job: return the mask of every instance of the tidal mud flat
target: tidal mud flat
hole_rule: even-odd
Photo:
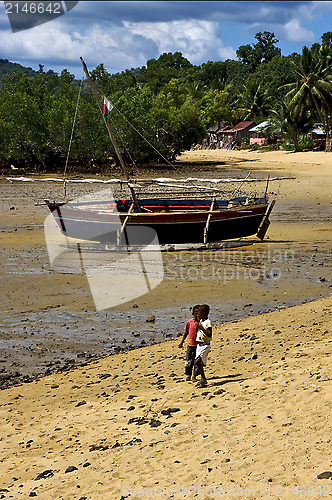
[[[269,175],[292,178],[270,183],[270,198],[276,197],[277,202],[271,217],[272,222],[265,241],[249,238],[246,246],[222,250],[167,252],[163,253],[164,278],[161,284],[147,294],[106,311],[96,311],[94,302],[87,278],[82,272],[73,271],[70,266],[61,272],[51,267],[44,236],[44,221],[48,213],[44,206],[34,206],[35,201],[41,201],[45,198],[54,199],[61,195],[62,185],[50,181],[14,184],[1,180],[1,265],[2,298],[0,356],[0,378],[3,387],[58,370],[65,370],[98,357],[174,338],[182,331],[185,323],[190,317],[189,307],[195,303],[208,302],[212,309],[211,318],[215,324],[219,324],[328,296],[331,292],[331,178],[328,153],[299,153],[299,156],[284,152],[267,153],[231,152],[221,151],[190,152],[180,158],[191,164],[181,166],[176,172],[162,171],[140,172],[140,176],[204,177],[245,177],[249,171],[263,178]],[[70,187],[72,196],[77,197],[97,189],[95,185],[78,184]],[[153,316],[156,320],[146,322]]]

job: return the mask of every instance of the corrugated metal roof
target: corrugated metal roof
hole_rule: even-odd
[[[235,132],[249,128],[254,125],[255,125],[255,122],[251,121],[243,121],[245,122],[240,122],[232,128],[224,132],[230,133]]]
[[[265,127],[269,124],[268,123],[267,121],[264,121],[250,129],[250,132],[253,132],[260,131]]]

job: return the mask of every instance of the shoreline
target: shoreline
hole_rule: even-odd
[[[133,337],[129,336],[127,330],[123,333],[117,333],[118,338],[116,343],[112,342],[112,347],[102,345],[107,342],[90,336],[89,343],[85,340],[82,344],[78,341],[74,346],[72,340],[67,352],[58,357],[48,345],[57,344],[56,340],[41,343],[35,332],[32,339],[28,339],[20,347],[16,344],[15,349],[17,361],[24,363],[25,359],[24,355],[18,355],[19,349],[27,349],[31,352],[35,351],[37,359],[34,364],[30,359],[28,367],[18,362],[6,361],[12,357],[8,352],[0,358],[0,391],[14,386],[18,386],[59,373],[69,373],[73,370],[81,368],[92,362],[114,356],[118,354],[136,350],[147,346],[162,345],[181,337],[183,333],[181,329],[173,333],[166,333],[167,329],[163,328],[163,334],[156,338],[152,332],[148,338],[133,331]],[[238,311],[233,319],[229,317],[219,324],[215,324],[216,328],[251,318],[275,312],[282,309],[295,307],[316,302],[317,298],[308,299],[292,304],[277,306],[273,309],[264,306],[252,309],[252,304],[246,304],[242,311]],[[183,327],[190,315],[189,309],[183,316],[181,324]],[[216,316],[215,311],[212,310],[212,319]],[[66,311],[62,311],[74,317],[78,317]],[[146,317],[153,312],[147,311],[145,315]],[[67,347],[63,344],[62,351]],[[60,315],[58,319],[63,320]]]
[[[65,373],[56,373],[25,385],[3,389],[0,407],[2,442],[2,485],[4,495],[16,498],[35,492],[38,497],[48,499],[84,498],[91,500],[120,498],[130,488],[133,498],[139,498],[138,489],[163,487],[174,490],[182,487],[224,488],[226,498],[231,498],[230,489],[252,488],[251,498],[259,500],[261,488],[271,490],[273,496],[289,488],[315,488],[311,498],[320,499],[319,488],[327,494],[331,481],[317,478],[332,469],[328,451],[331,447],[328,422],[331,399],[331,342],[329,333],[332,298],[328,298],[221,325],[214,329],[211,352],[206,370],[209,386],[201,390],[184,380],[185,349],[178,349],[179,339],[118,354],[97,360]],[[179,469],[189,471],[179,477]]]
[[[160,171],[159,175],[209,177],[245,177],[250,170],[253,177],[272,174],[294,178],[271,183],[271,199],[276,196],[277,202],[271,215],[271,223],[265,241],[249,238],[253,245],[224,250],[191,252],[163,252],[164,281],[148,294],[111,309],[109,313],[96,313],[92,294],[86,276],[71,269],[69,260],[61,271],[52,268],[49,262],[43,228],[45,217],[49,212],[43,206],[34,206],[25,192],[34,198],[55,197],[62,193],[61,183],[26,183],[19,188],[0,181],[2,218],[2,238],[0,278],[7,285],[1,289],[2,316],[1,327],[3,332],[0,347],[1,373],[6,377],[9,371],[30,375],[39,370],[50,372],[58,366],[62,367],[96,353],[103,355],[112,350],[133,345],[162,341],[169,335],[176,336],[190,316],[189,307],[202,301],[210,303],[215,324],[225,321],[314,299],[331,294],[332,255],[330,241],[332,227],[330,193],[331,176],[328,153],[296,153],[280,152],[262,153],[243,151],[212,150],[189,152],[181,155],[182,161],[190,161],[190,167],[181,168],[178,172]],[[77,197],[95,186],[74,185],[70,188]],[[145,320],[150,313],[157,317],[155,323],[148,324]],[[146,175],[155,177],[157,172],[149,170]],[[68,337],[69,332],[73,332],[73,338]],[[197,166],[192,170],[193,161]]]

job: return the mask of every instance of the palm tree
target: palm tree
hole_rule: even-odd
[[[299,143],[298,136],[309,132],[313,124],[313,117],[307,109],[299,104],[296,106],[292,106],[290,100],[279,100],[275,109],[271,110],[269,123],[266,128],[266,132],[270,135],[281,133],[281,134],[291,138],[294,143],[295,151],[297,152],[301,151]]]
[[[243,120],[247,120],[251,119],[253,120],[257,117],[267,117],[271,109],[271,98],[268,94],[266,90],[262,89],[261,84],[254,80],[255,81],[247,81],[245,85],[242,93],[237,101],[240,105],[239,113]]]
[[[329,112],[332,112],[332,48],[326,45],[322,45],[318,52],[313,51],[306,47],[303,47],[302,55],[298,63],[292,61],[297,79],[295,82],[287,85],[291,89],[286,96],[290,98],[290,107],[296,108],[298,107],[315,108],[323,125],[326,135],[326,151],[331,151],[330,135],[327,116]]]

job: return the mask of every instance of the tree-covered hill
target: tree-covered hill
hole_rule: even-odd
[[[25,67],[20,64],[12,62],[11,62],[7,59],[1,59],[0,57],[0,82],[2,79],[3,75],[10,73],[19,72],[27,74],[29,76],[33,77],[37,72],[33,70],[33,69],[29,67]]]
[[[216,122],[226,121],[233,125],[240,121],[251,120],[257,123],[268,121],[270,131],[289,140],[296,150],[300,150],[308,132],[316,122],[321,122],[329,143],[332,113],[332,32],[323,33],[321,44],[316,43],[311,47],[304,47],[301,54],[294,53],[286,57],[281,54],[275,34],[266,31],[257,33],[253,44],[238,47],[238,60],[208,61],[200,65],[193,65],[179,52],[162,54],[158,59],[151,59],[143,67],[110,74],[102,63],[90,72],[101,99],[105,96],[115,105],[108,119],[127,162],[143,162],[159,160],[156,150],[172,161],[181,151],[189,148],[204,138],[208,128]],[[41,64],[37,72],[6,60],[0,60],[1,87],[0,92],[0,160],[3,165],[18,164],[50,170],[63,167],[68,151],[74,117],[77,109],[76,123],[69,161],[82,165],[109,163],[116,160],[103,121],[91,90],[85,80],[82,85],[65,69],[59,75],[50,70],[46,74]]]

